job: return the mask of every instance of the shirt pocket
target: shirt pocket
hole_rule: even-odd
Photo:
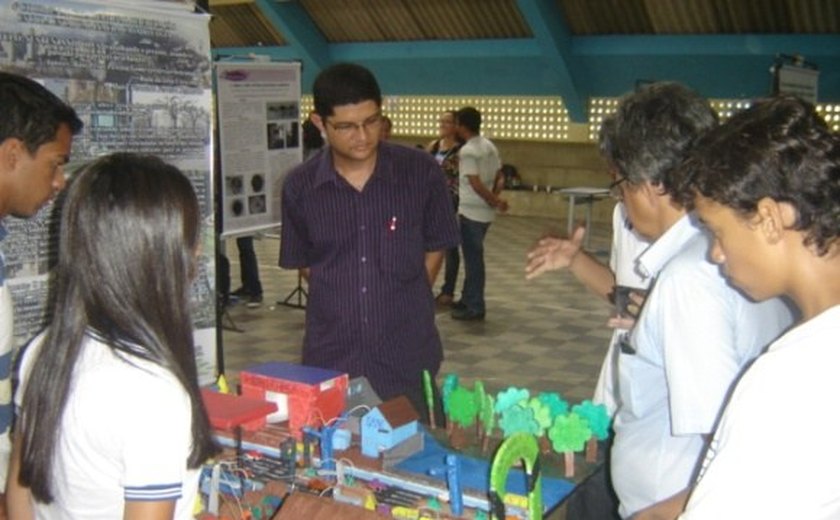
[[[380,241],[379,254],[379,265],[384,276],[403,281],[409,281],[425,275],[425,252],[422,237],[422,231],[419,224],[400,214],[395,214],[387,219]]]

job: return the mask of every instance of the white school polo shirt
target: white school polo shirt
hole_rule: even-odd
[[[626,517],[685,488],[692,481],[705,444],[702,436],[712,432],[729,390],[746,365],[792,323],[792,314],[779,298],[756,304],[728,284],[717,266],[708,261],[710,239],[691,215],[685,215],[639,257],[639,271],[656,279],[630,337],[629,348],[619,354],[619,389],[621,404],[614,422],[615,435],[611,464],[613,484],[621,503],[620,514]]]
[[[840,487],[836,470],[840,465],[840,445],[835,437],[840,428],[840,414],[836,413],[838,397],[840,393],[840,306],[835,306],[789,332],[771,346],[746,372],[737,386],[725,411],[711,447],[708,451],[700,479],[691,496],[682,520],[737,518],[830,520],[840,518]]]
[[[133,357],[127,363],[96,338],[86,336],[74,373],[75,381],[70,390],[62,419],[54,466],[53,495],[55,500],[50,504],[35,503],[36,517],[40,519],[107,519],[122,518],[126,500],[177,500],[174,520],[190,520],[198,486],[199,471],[187,469],[187,458],[191,449],[191,409],[188,395],[173,376],[156,365]],[[43,340],[42,333],[24,353],[21,368],[22,383],[16,395],[16,404],[20,407],[22,394],[35,355]]]

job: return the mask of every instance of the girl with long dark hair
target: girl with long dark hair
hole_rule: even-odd
[[[11,518],[191,519],[200,465],[215,452],[208,420],[200,398],[189,308],[190,285],[194,276],[199,239],[200,215],[197,199],[188,179],[179,170],[155,157],[120,153],[101,158],[84,169],[71,184],[62,212],[58,265],[54,277],[55,308],[51,323],[27,348],[20,363],[20,385],[16,398],[20,413],[16,427],[7,498]]]

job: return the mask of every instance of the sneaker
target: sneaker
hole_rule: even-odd
[[[248,297],[249,293],[246,291],[244,287],[239,287],[239,288],[235,290],[230,293],[231,296],[239,298]]]
[[[452,309],[455,310],[465,310],[467,309],[466,304],[459,300],[460,301],[455,301],[450,304]]]
[[[257,308],[262,305],[263,297],[262,295],[253,295],[247,298],[246,307],[249,308]]]
[[[483,312],[472,311],[468,309],[465,308],[461,309],[456,309],[452,311],[451,315],[452,319],[464,321],[481,321],[485,319],[485,313]]]

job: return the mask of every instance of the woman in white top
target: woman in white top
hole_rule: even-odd
[[[198,202],[189,181],[178,169],[154,157],[117,153],[95,161],[75,177],[63,207],[59,245],[59,259],[54,278],[55,312],[47,329],[30,344],[23,356],[20,371],[21,384],[16,399],[20,411],[15,437],[7,496],[10,518],[192,519],[200,465],[216,451],[199,391],[189,309],[190,286],[196,270],[200,218]]]

